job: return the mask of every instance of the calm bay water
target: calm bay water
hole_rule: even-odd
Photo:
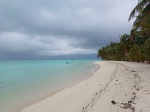
[[[20,60],[14,61],[10,60],[8,61],[0,61],[0,112],[18,112],[24,107],[43,99],[52,94],[55,93],[60,90],[70,86],[79,82],[87,78],[93,74],[93,71],[98,67],[92,63],[96,60]]]

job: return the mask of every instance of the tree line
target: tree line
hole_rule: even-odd
[[[124,34],[120,36],[119,35],[120,40],[118,43],[112,42],[109,45],[105,46],[98,50],[98,54],[97,56],[102,58],[104,60],[109,60],[124,61],[141,62],[148,62],[150,65],[150,0],[138,0],[138,4],[137,5],[132,11],[129,17],[129,21],[133,18],[135,18],[130,34]]]

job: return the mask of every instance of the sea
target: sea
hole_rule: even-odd
[[[100,61],[98,60],[3,60],[1,61],[0,62],[0,112],[20,112],[23,108],[35,103],[52,95],[61,90],[76,84],[92,76],[97,69],[99,68],[98,65],[94,64],[94,61]]]

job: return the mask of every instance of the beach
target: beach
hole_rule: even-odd
[[[23,108],[42,100],[58,92],[59,91],[72,86],[92,76],[94,72],[98,67],[98,66],[94,64],[95,60],[8,60],[6,61],[0,61],[0,112],[20,112]],[[70,64],[66,64],[67,61]]]
[[[75,85],[68,88],[64,89],[49,97],[29,106],[24,108],[21,112],[149,112],[150,110],[150,65],[146,63],[125,62],[119,61],[96,61],[95,64],[99,65],[99,69],[96,71],[94,75],[87,79]]]

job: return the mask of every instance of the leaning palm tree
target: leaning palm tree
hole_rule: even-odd
[[[136,19],[133,25],[133,31],[141,35],[144,35],[148,37],[150,36],[150,2],[142,11],[136,18]]]
[[[133,30],[132,28],[130,36],[132,37],[133,42],[133,46],[132,46],[130,51],[129,53],[133,60],[138,60],[136,61],[143,60],[141,61],[146,60],[150,61],[149,60],[149,54],[146,45],[147,47],[147,43],[144,43],[149,41],[146,41],[150,39],[150,0],[139,0],[138,4],[137,5],[132,11],[129,17],[129,21],[130,20],[135,17],[136,17],[135,22],[133,24]],[[138,57],[136,56],[139,55]],[[142,52],[142,56],[141,54]]]
[[[139,2],[137,6],[133,9],[129,17],[129,21],[130,20],[135,17],[136,17],[135,21],[133,25],[132,33],[136,33],[134,34],[139,33],[141,35],[146,35],[148,38],[150,35],[149,31],[150,33],[150,0],[139,0]]]
[[[143,13],[142,12],[145,8],[149,7],[150,1],[150,0],[139,0],[138,4],[137,5],[132,11],[129,17],[129,21],[130,20],[135,17],[137,17],[136,13],[137,14],[139,15]]]
[[[136,17],[135,21],[132,28],[131,33],[130,35],[125,34],[120,36],[120,42],[118,43],[112,43],[106,46],[101,49],[98,50],[98,57],[100,57],[103,59],[110,60],[108,59],[115,60],[120,60],[133,61],[142,62],[146,61],[150,63],[150,0],[138,0],[138,4],[133,10],[130,15],[129,20],[130,20],[135,17]]]

